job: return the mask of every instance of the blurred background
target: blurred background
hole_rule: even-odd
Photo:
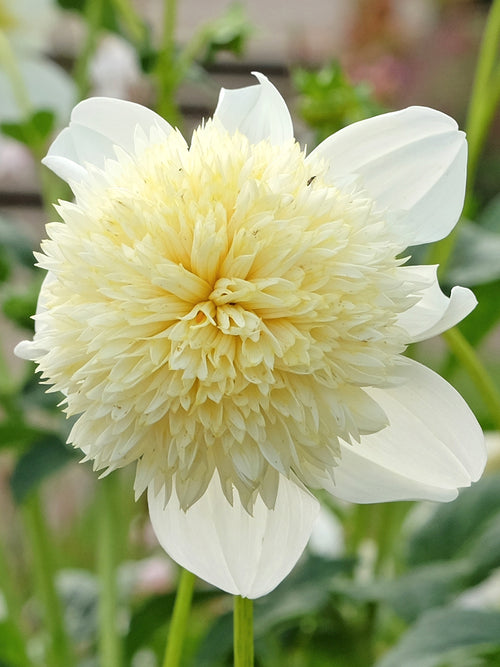
[[[491,3],[468,0],[252,0],[235,4],[220,0],[179,0],[175,20],[173,61],[177,75],[161,81],[164,3],[159,0],[44,0],[0,1],[0,28],[23,74],[33,113],[29,118],[8,84],[9,59],[0,47],[0,288],[2,356],[0,371],[0,667],[74,664],[83,667],[109,666],[99,656],[99,602],[103,556],[100,543],[110,527],[102,519],[104,503],[115,513],[111,561],[116,573],[117,624],[121,642],[120,664],[141,667],[160,665],[175,591],[177,568],[158,547],[150,526],[144,499],[134,503],[130,470],[119,471],[107,486],[64,444],[68,427],[57,410],[58,398],[38,387],[32,367],[13,357],[13,345],[30,334],[41,277],[33,268],[32,250],[38,247],[46,222],[57,217],[49,203],[71,195],[39,163],[55,133],[67,124],[73,104],[89,95],[115,96],[153,107],[188,134],[214,111],[220,87],[251,86],[253,69],[268,74],[291,108],[298,140],[311,148],[328,135],[353,121],[413,104],[431,106],[452,115],[465,129],[477,60]],[[429,503],[395,503],[385,506],[361,507],[327,504],[306,554],[292,576],[256,606],[256,652],[258,665],[366,667],[471,667],[500,664],[500,500],[498,423],[470,378],[439,339],[410,350],[412,355],[443,373],[465,396],[488,433],[491,458],[487,477],[453,504],[438,509]],[[443,280],[473,287],[481,304],[461,329],[496,379],[500,378],[499,344],[500,230],[500,127],[493,116],[469,193],[467,217],[478,223],[458,241]],[[200,582],[196,591],[184,665],[231,665],[231,599]],[[72,663],[54,657],[47,646],[61,628],[46,610],[60,603]],[[52,576],[59,602],[53,600],[43,574]],[[442,640],[452,627],[450,642]]]

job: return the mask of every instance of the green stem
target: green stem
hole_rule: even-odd
[[[187,570],[182,569],[179,582],[172,616],[169,628],[166,650],[163,663],[163,667],[176,667],[180,664],[191,604],[196,576]]]
[[[495,0],[491,7],[488,17],[479,53],[477,68],[470,101],[466,123],[469,147],[468,174],[468,189],[471,190],[475,179],[478,161],[492,118],[498,98],[498,85],[492,91],[493,74],[498,53],[498,46],[500,39],[500,0]]]
[[[234,622],[233,629],[234,651],[234,667],[253,667],[254,661],[253,628],[253,600],[239,596],[234,596]]]
[[[376,536],[377,548],[377,557],[374,566],[374,571],[377,576],[391,574],[401,568],[401,527],[408,513],[412,507],[412,502],[390,502],[373,505],[377,508]]]
[[[23,665],[31,664],[25,651],[26,641],[20,628],[21,610],[21,602],[14,585],[14,579],[4,547],[3,543],[0,539],[0,590],[4,598],[9,622],[9,631],[15,643],[22,652]]]
[[[114,5],[116,10],[123,22],[125,28],[136,47],[140,47],[144,42],[146,36],[146,32],[144,24],[135,9],[130,0],[111,0]]]
[[[56,590],[55,579],[56,569],[51,540],[41,506],[41,501],[39,495],[33,492],[24,504],[24,519],[29,536],[32,553],[34,574],[40,600],[43,606],[46,625],[49,635],[49,645],[47,649],[46,664],[52,667],[67,667],[74,664],[67,635],[65,629],[61,602]]]
[[[103,6],[103,0],[87,0],[85,6],[85,15],[87,27],[87,33],[85,42],[75,63],[73,74],[77,87],[80,98],[83,98],[88,94],[89,86],[88,72],[90,60],[96,49],[99,35],[101,28],[101,22]]]
[[[59,199],[71,200],[72,196],[68,185],[59,178],[38,160],[37,163],[40,188],[45,216],[50,221],[55,221],[60,219],[59,215],[55,209],[55,205]]]
[[[180,80],[176,65],[175,46],[175,36],[177,16],[177,0],[165,0],[164,5],[163,38],[162,46],[158,55],[158,60],[156,70],[158,85],[157,111],[173,125],[179,127],[181,126],[181,115],[175,100],[175,96]]]
[[[194,62],[206,46],[209,39],[210,32],[207,30],[207,26],[203,26],[198,29],[189,41],[180,52],[177,59],[176,68],[180,80],[183,80]]]
[[[99,491],[100,495],[98,523],[98,539],[97,566],[100,583],[99,614],[99,626],[100,630],[99,641],[100,664],[110,667],[120,667],[122,659],[121,641],[117,626],[118,607],[117,588],[117,552],[120,542],[118,513],[115,506],[118,478],[114,474],[101,480]]]
[[[442,334],[451,351],[457,357],[472,379],[489,411],[496,428],[500,429],[500,392],[486,370],[474,349],[456,327]]]
[[[500,39],[500,0],[495,0],[490,10],[479,52],[477,67],[467,115],[466,129],[468,145],[467,188],[463,214],[464,218],[470,216],[472,211],[472,196],[480,155],[482,151],[496,110],[500,99],[500,66],[495,67]],[[460,224],[460,220],[451,233],[444,239],[438,243],[433,245],[428,262],[440,265],[440,273],[444,274],[456,242]]]

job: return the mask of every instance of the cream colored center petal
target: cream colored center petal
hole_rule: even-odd
[[[258,493],[269,507],[274,506],[279,472],[315,488],[330,485],[340,453],[339,438],[349,442],[385,426],[385,416],[362,388],[385,385],[404,346],[406,333],[396,325],[397,316],[414,303],[415,286],[407,283],[396,257],[402,249],[373,203],[357,190],[340,190],[325,181],[323,164],[308,162],[296,142],[277,147],[265,142],[252,146],[242,134],[228,134],[210,122],[195,133],[190,148],[176,132],[146,148],[133,158],[121,155],[81,186],[75,204],[63,203],[59,209],[65,223],[51,223],[39,262],[56,277],[45,285],[47,311],[39,315],[37,338],[48,352],[38,360],[44,378],[65,394],[68,415],[80,415],[69,437],[100,468],[112,469],[137,461],[136,491],[141,492],[151,481],[169,495],[173,483],[181,505],[187,508],[202,495],[216,470],[229,501],[235,489],[250,512]]]

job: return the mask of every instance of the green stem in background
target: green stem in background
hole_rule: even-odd
[[[55,667],[67,667],[74,664],[74,660],[71,654],[70,644],[65,629],[63,611],[60,599],[57,593],[55,582],[56,568],[51,539],[42,509],[41,499],[38,494],[33,493],[24,501],[23,513],[32,552],[32,565],[39,598],[42,604],[49,642],[45,664]]]
[[[478,62],[469,106],[466,126],[469,146],[468,173],[468,189],[470,193],[474,183],[479,156],[482,149],[497,105],[500,92],[500,81],[495,63],[498,57],[498,48],[500,40],[500,0],[494,0],[489,13],[479,53]]]
[[[99,648],[100,664],[107,667],[119,667],[122,662],[122,651],[121,640],[117,625],[118,609],[117,567],[121,533],[119,516],[116,505],[116,499],[119,494],[119,478],[114,474],[101,480],[99,487],[97,561],[97,567],[100,584],[99,611]]]
[[[139,48],[144,44],[146,33],[145,25],[132,4],[129,0],[111,0],[118,15],[119,15],[123,22],[124,27],[134,45]]]
[[[457,328],[453,328],[442,334],[442,335],[451,351],[461,363],[476,386],[484,402],[488,409],[496,428],[500,429],[500,392],[486,370],[475,350]]]
[[[182,569],[180,575],[172,617],[170,622],[166,650],[163,663],[163,667],[176,667],[180,664],[191,604],[196,576],[187,570]]]
[[[206,46],[209,40],[210,32],[207,26],[203,26],[197,30],[193,36],[180,52],[177,60],[176,67],[178,74],[179,80],[183,80],[186,76],[196,59]]]
[[[9,631],[15,643],[22,652],[21,657],[25,665],[31,664],[25,651],[26,641],[21,630],[20,624],[21,614],[21,602],[15,588],[13,575],[7,557],[2,540],[0,540],[0,588],[6,605],[7,617],[9,621]]]
[[[500,65],[494,65],[497,59],[500,40],[500,0],[494,0],[489,13],[480,48],[472,92],[467,116],[466,129],[468,144],[467,190],[463,213],[464,217],[470,216],[472,207],[472,193],[480,155],[482,151],[500,99]],[[445,239],[433,245],[429,258],[430,263],[440,265],[440,273],[444,274],[456,242],[460,223],[458,223],[453,230]]]
[[[175,99],[175,95],[180,82],[179,74],[177,70],[176,62],[175,43],[175,36],[177,16],[177,0],[164,0],[164,7],[163,30],[163,39],[161,48],[158,55],[156,71],[158,89],[157,106],[158,113],[175,126],[181,128],[182,120],[178,106]]]
[[[37,162],[39,181],[44,211],[48,221],[53,221],[61,219],[54,206],[60,199],[72,200],[72,195],[69,186],[46,167],[38,159]]]
[[[234,596],[234,614],[233,629],[234,651],[234,667],[253,667],[254,661],[253,626],[253,600],[239,596]]]
[[[86,28],[87,32],[85,41],[74,66],[73,77],[77,86],[78,93],[80,98],[84,98],[88,94],[89,88],[89,63],[96,49],[101,28],[101,23],[103,7],[103,0],[86,0],[85,9]]]

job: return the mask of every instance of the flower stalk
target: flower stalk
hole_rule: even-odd
[[[146,36],[145,26],[130,0],[112,0],[112,3],[120,17],[123,20],[124,26],[130,38],[137,48],[140,48],[144,41]]]
[[[179,83],[179,77],[176,66],[175,47],[175,34],[177,18],[177,0],[165,0],[164,5],[163,32],[163,39],[160,51],[159,50],[156,72],[158,84],[157,111],[164,118],[168,120],[171,125],[181,127],[182,119],[177,105],[175,101],[175,93]]]
[[[79,96],[81,99],[87,95],[89,86],[88,72],[90,60],[96,49],[101,24],[103,7],[103,0],[87,0],[85,7],[85,17],[87,25],[87,33],[85,41],[74,67],[74,76]]]
[[[477,388],[484,402],[488,409],[496,428],[500,429],[500,392],[484,366],[475,350],[457,328],[453,328],[444,333],[443,336],[450,350],[460,361]]]
[[[42,510],[40,496],[34,492],[24,503],[24,519],[30,541],[30,546],[32,551],[34,575],[40,601],[43,606],[46,625],[48,632],[48,642],[46,658],[46,663],[52,667],[66,667],[73,664],[70,646],[64,624],[63,612],[61,602],[57,592],[55,581],[56,568],[51,541],[45,519]]]
[[[234,667],[253,667],[254,661],[253,628],[253,600],[239,596],[234,596],[234,612],[233,631],[234,653]]]
[[[186,569],[182,569],[180,575],[172,617],[169,628],[166,650],[163,663],[163,667],[178,667],[180,664],[191,604],[196,576]]]
[[[118,606],[117,571],[117,546],[120,542],[118,533],[119,525],[115,508],[115,502],[118,480],[115,475],[102,479],[100,486],[100,496],[98,526],[98,550],[97,555],[100,584],[99,615],[100,624],[99,649],[101,664],[111,667],[120,667],[122,660],[121,641],[117,626]]]
[[[457,240],[461,221],[471,215],[473,206],[473,191],[480,155],[496,110],[500,101],[500,63],[496,63],[500,40],[500,0],[495,0],[490,10],[481,44],[471,97],[467,114],[466,129],[468,144],[467,188],[463,214],[461,219],[450,234],[434,246],[429,254],[429,262],[440,266],[440,273],[444,275]]]
[[[9,622],[9,631],[14,641],[19,647],[22,652],[23,664],[30,665],[25,648],[25,639],[22,632],[20,620],[21,618],[21,608],[22,604],[14,584],[14,580],[4,544],[2,539],[0,539],[0,587],[5,603],[7,615]]]
[[[500,63],[496,63],[500,38],[500,0],[495,0],[492,5],[489,14],[480,49],[479,56],[468,112],[466,127],[467,131],[469,148],[468,167],[468,192],[469,196],[473,188],[478,162],[492,119],[500,98]],[[467,200],[465,214],[469,208]]]

